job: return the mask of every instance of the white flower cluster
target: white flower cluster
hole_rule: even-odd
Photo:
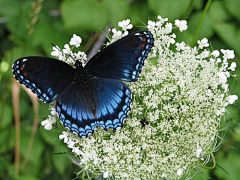
[[[75,34],[74,34],[69,43],[69,44],[66,44],[65,43],[64,48],[61,52],[61,49],[57,46],[53,46],[53,52],[52,50],[51,55],[57,57],[58,59],[68,63],[72,65],[74,65],[74,64],[76,60],[80,60],[84,66],[86,59],[87,61],[87,54],[86,56],[85,52],[78,51],[77,53],[73,53],[72,51],[73,47],[77,47],[76,48],[80,47],[82,40],[80,37]],[[70,44],[72,46],[72,50],[69,45]]]
[[[187,30],[188,26],[187,25],[187,21],[185,20],[179,21],[181,20],[175,20],[175,24],[179,29],[181,32]]]
[[[127,35],[128,35],[128,30],[133,28],[133,26],[134,25],[130,24],[130,20],[128,19],[126,20],[124,20],[118,23],[118,26],[122,29],[121,31],[114,28],[113,29],[109,29],[110,32],[111,30],[112,36],[110,39],[110,43],[109,41],[107,44],[108,45]]]
[[[79,166],[93,173],[102,173],[104,178],[127,179],[179,179],[187,175],[192,169],[203,166],[210,160],[210,155],[214,152],[218,139],[221,119],[224,114],[226,106],[235,102],[239,98],[235,95],[229,95],[229,88],[227,81],[231,74],[236,69],[236,63],[229,64],[228,60],[234,58],[234,52],[230,50],[211,51],[208,49],[209,45],[207,38],[198,41],[198,46],[192,48],[183,42],[175,42],[176,35],[172,31],[174,25],[168,22],[168,20],[158,16],[158,21],[148,21],[148,28],[152,33],[155,39],[152,51],[145,63],[141,74],[138,81],[134,83],[128,83],[133,95],[132,109],[122,129],[115,132],[109,130],[107,131],[97,128],[94,134],[86,138],[81,139],[75,135],[67,131],[63,131],[59,138],[62,139],[73,152],[73,156],[79,160]],[[133,27],[129,25],[130,21],[126,20],[119,23],[125,33],[112,29],[113,35],[110,43],[129,33],[126,30]],[[187,22],[176,20],[175,25],[182,31],[187,29]],[[140,121],[147,120],[144,126]]]
[[[53,103],[49,105],[50,115],[48,115],[47,119],[42,121],[41,124],[43,127],[44,125],[44,129],[49,130],[51,130],[53,126],[52,125],[56,123],[56,117],[57,113],[54,106],[56,105]]]

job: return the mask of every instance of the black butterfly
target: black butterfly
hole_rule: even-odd
[[[52,58],[42,57],[24,57],[17,60],[12,67],[14,77],[22,84],[29,88],[42,100],[47,103],[50,103],[56,99],[56,109],[59,118],[63,125],[71,131],[77,134],[81,137],[83,136],[87,137],[89,134],[93,133],[95,128],[99,126],[106,130],[110,128],[114,130],[123,126],[123,122],[127,115],[132,101],[130,89],[121,81],[125,81],[132,82],[136,81],[141,71],[144,61],[147,57],[154,43],[153,35],[148,31],[140,31],[128,35],[108,46],[91,58],[89,62],[83,67],[80,61],[76,60],[75,68],[66,63]]]

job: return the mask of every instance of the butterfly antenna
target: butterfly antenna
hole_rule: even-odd
[[[51,45],[60,51],[62,50],[57,46],[55,44],[51,43]]]
[[[63,56],[63,53],[61,49],[57,46],[55,44],[51,43],[52,46],[56,48],[56,49],[62,53]]]

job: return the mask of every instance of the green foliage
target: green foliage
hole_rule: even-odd
[[[107,24],[108,17],[108,13],[106,8],[103,3],[100,3],[96,1],[92,0],[87,1],[81,0],[79,1],[64,1],[61,5],[62,16],[65,27],[65,28],[70,29],[93,30],[91,31],[93,31],[100,28],[104,29]]]
[[[225,158],[223,153],[218,153],[219,157],[217,160],[218,163],[220,167],[217,167],[215,171],[215,174],[220,178],[226,180],[235,180],[239,179],[240,175],[239,166],[240,168],[240,159],[239,152],[233,152],[229,154]],[[222,167],[224,170],[224,171],[221,169]]]
[[[178,18],[183,18],[187,11],[189,5],[191,1],[192,0],[180,0],[182,1],[174,0],[167,0],[169,1],[161,0],[149,0],[148,3],[149,7],[156,15],[160,15],[165,18],[169,18],[169,20],[174,20]]]
[[[135,0],[131,1],[121,0],[116,1],[110,0],[77,0],[79,1],[65,0],[60,1],[56,0],[47,1],[35,0],[21,1],[15,0],[0,0],[0,82],[0,179],[17,179],[15,172],[16,163],[14,158],[15,156],[16,138],[16,125],[14,119],[14,111],[12,102],[18,101],[12,97],[12,85],[13,79],[11,69],[12,63],[17,59],[24,56],[35,55],[49,56],[52,49],[51,42],[61,47],[68,42],[74,33],[83,37],[83,46],[90,39],[91,42],[93,32],[105,30],[108,25],[115,27],[119,21],[129,18],[135,26],[145,27],[148,19],[154,19],[159,15],[167,17],[171,20],[180,19],[187,19],[189,28],[186,32],[179,35],[177,40],[183,40],[190,44],[195,33],[205,6],[204,1],[182,0],[150,0],[146,1],[142,0]],[[75,177],[74,172],[80,172],[79,167],[71,164],[68,159],[68,155],[64,153],[70,150],[58,139],[59,133],[57,129],[47,131],[38,124],[48,115],[48,111],[45,105],[40,105],[36,135],[32,134],[34,112],[31,99],[22,87],[20,93],[19,105],[20,119],[20,167],[18,179],[24,180],[51,179],[70,179]],[[198,36],[198,39],[205,37],[209,39],[213,48],[218,49],[222,48],[234,50],[236,55],[235,61],[239,64],[236,70],[238,78],[231,82],[230,86],[234,94],[240,95],[240,84],[238,80],[240,76],[240,53],[239,49],[240,45],[240,36],[239,31],[240,15],[239,11],[240,1],[236,0],[225,0],[221,1],[213,1],[205,17]],[[212,171],[204,170],[204,173],[193,178],[196,179],[205,179],[201,177],[216,179],[236,179],[240,176],[239,172],[240,162],[239,144],[240,138],[240,105],[238,102],[238,106],[232,106],[227,109],[231,116],[227,118],[231,118],[235,119],[236,126],[230,126],[230,130],[226,135],[226,142],[222,149],[215,154],[217,164],[225,170],[218,167]],[[31,149],[29,143],[31,138],[33,138],[33,143]]]
[[[198,39],[203,39],[201,38],[208,37],[206,38],[212,37],[214,32],[213,31],[213,25],[210,18],[209,18],[207,14],[206,17],[205,17],[202,25],[200,29],[200,31],[198,35]],[[192,34],[194,34],[200,20],[202,13],[203,12],[197,12],[193,15],[192,15],[188,22],[189,30]]]

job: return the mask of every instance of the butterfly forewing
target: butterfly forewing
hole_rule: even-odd
[[[110,128],[115,129],[123,126],[123,121],[126,117],[127,113],[130,109],[131,97],[131,93],[129,89],[125,84],[118,80],[101,78],[96,77],[92,77],[89,82],[89,86],[91,90],[91,94],[87,91],[77,82],[73,82],[61,95],[57,100],[56,109],[58,113],[60,119],[63,125],[80,136],[80,137],[84,136],[86,137],[90,134],[92,134],[97,126],[99,126],[106,130]]]
[[[87,63],[85,67],[88,71],[90,73],[94,75],[99,77],[116,79],[126,81],[136,81],[140,73],[145,60],[150,52],[154,42],[153,35],[148,31],[140,31],[128,35],[121,39],[108,46],[101,51],[97,54]]]
[[[58,60],[50,58],[40,57],[24,57],[19,59],[14,63],[12,68],[14,77],[22,84],[29,88],[37,95],[39,99],[43,100],[45,102],[49,103],[56,99],[61,92],[73,81],[74,75],[74,68],[67,64]]]

